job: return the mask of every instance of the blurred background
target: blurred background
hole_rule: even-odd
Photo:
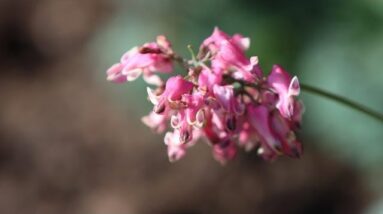
[[[254,0],[183,0],[118,0],[0,0],[0,211],[5,214],[62,214],[116,214],[143,213],[170,214],[239,213],[356,213],[383,214],[383,125],[378,121],[330,101],[303,92],[302,97],[306,106],[303,127],[299,135],[305,147],[305,155],[299,160],[282,158],[272,163],[263,162],[253,153],[241,153],[236,160],[223,167],[212,158],[209,147],[202,142],[192,148],[184,159],[174,164],[168,162],[162,136],[153,133],[139,120],[152,109],[146,98],[145,85],[142,79],[130,84],[118,85],[105,81],[105,70],[119,59],[122,54],[133,46],[154,40],[156,35],[164,34],[171,40],[176,51],[187,57],[187,43],[197,47],[212,31],[215,26],[231,34],[238,32],[253,39],[249,55],[258,55],[263,69],[268,72],[274,62],[280,64],[292,73],[298,75],[301,81],[350,98],[378,111],[383,112],[383,0],[325,0],[317,1],[295,0]]]

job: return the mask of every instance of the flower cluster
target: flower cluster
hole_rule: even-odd
[[[204,40],[200,47],[197,57],[193,54],[192,60],[184,60],[173,51],[170,42],[163,36],[158,36],[156,42],[148,43],[132,49],[122,56],[120,62],[112,66],[107,72],[107,79],[117,83],[121,83],[134,80],[142,74],[145,81],[157,88],[153,89],[148,87],[147,91],[149,100],[154,106],[153,111],[148,115],[142,118],[143,123],[159,133],[167,131],[164,139],[170,161],[176,161],[183,157],[189,147],[194,145],[199,138],[205,138],[212,149],[214,158],[220,162],[224,163],[234,158],[238,148],[242,147],[246,150],[256,150],[264,159],[272,160],[281,154],[296,158],[302,154],[302,145],[296,139],[295,132],[300,126],[302,114],[304,110],[302,103],[296,99],[300,92],[300,87],[297,77],[291,77],[280,65],[274,65],[269,75],[265,77],[258,61],[258,57],[246,57],[245,50],[249,48],[250,39],[238,34],[231,36],[216,28],[211,36]],[[176,62],[188,71],[184,76],[175,75],[164,81],[159,77],[157,73],[171,73]]]

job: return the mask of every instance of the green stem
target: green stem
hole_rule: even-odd
[[[329,92],[323,90],[315,87],[304,84],[300,84],[301,89],[310,93],[312,93],[338,102],[356,110],[364,113],[380,121],[381,122],[383,122],[383,115],[362,105],[343,97]]]

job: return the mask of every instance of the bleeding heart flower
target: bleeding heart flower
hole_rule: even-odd
[[[174,132],[168,132],[165,134],[164,141],[167,146],[168,155],[170,162],[174,162],[181,159],[181,158],[185,156],[186,152],[186,149],[194,145],[199,138],[201,136],[200,131],[194,130],[193,132],[193,136],[195,136],[192,140],[186,143],[180,141],[181,137],[181,135],[180,131],[176,129]]]
[[[165,135],[164,142],[167,146],[168,155],[170,162],[173,162],[178,160],[185,156],[186,152],[186,145],[180,142],[180,135],[179,131],[175,130],[174,132],[167,132]]]
[[[237,149],[242,147],[247,151],[256,149],[259,155],[268,160],[272,160],[281,155],[285,155],[296,158],[302,154],[302,146],[294,133],[300,126],[304,109],[303,103],[296,99],[300,91],[298,77],[292,77],[279,66],[275,65],[267,78],[264,76],[257,57],[247,57],[244,51],[249,48],[250,40],[239,34],[229,35],[215,27],[211,36],[204,40],[196,57],[191,60],[184,59],[172,51],[170,42],[163,36],[158,36],[156,42],[148,43],[132,49],[122,56],[120,61],[107,70],[107,79],[117,83],[136,80],[141,74],[146,82],[157,86],[154,90],[147,88],[148,98],[154,106],[153,111],[146,116],[142,118],[142,122],[156,132],[163,132],[170,128],[174,129],[165,134],[164,142],[167,146],[168,157],[171,162],[177,161],[185,156],[187,148],[194,145],[201,136],[207,139],[207,143],[211,146],[214,158],[223,164],[235,157],[237,153]],[[160,78],[157,73],[170,73],[173,69],[173,62],[180,63],[186,71],[185,76],[178,75],[172,76],[164,83]]]
[[[279,110],[282,115],[287,118],[291,118],[294,114],[294,109],[295,101],[294,97],[299,95],[300,91],[300,87],[298,79],[295,75],[292,79],[287,72],[283,70],[283,68],[278,65],[274,65],[272,71],[268,77],[267,81],[270,86],[275,90],[279,97],[276,106]]]
[[[231,37],[222,31],[217,28],[216,27],[212,35],[204,41],[201,47],[202,50],[208,49],[213,55],[212,62],[212,68],[216,74],[217,73],[222,74],[229,70],[234,70],[233,77],[237,79],[241,79],[249,82],[253,82],[258,79],[262,76],[262,72],[259,66],[257,57],[251,57],[249,61],[246,56],[244,50],[248,49],[250,43],[250,39],[246,38],[239,34],[236,34],[232,37]]]
[[[209,95],[213,95],[213,87],[216,85],[220,85],[222,81],[222,76],[221,74],[213,73],[211,69],[207,68],[203,68],[200,73],[198,79],[198,85],[200,89],[200,90],[205,92]]]
[[[249,105],[247,109],[248,113],[249,123],[253,126],[257,133],[263,146],[263,152],[267,151],[269,156],[273,157],[277,155],[285,154],[294,157],[299,157],[302,151],[301,144],[296,140],[294,132],[291,129],[286,119],[280,116],[279,112],[271,112],[264,106],[255,106]]]
[[[220,48],[219,47],[221,43],[221,42],[229,40],[231,41],[238,47],[242,50],[247,50],[250,46],[250,39],[239,34],[235,34],[232,38],[229,35],[222,31],[217,27],[215,27],[213,32],[211,36],[204,40],[203,44],[202,42],[202,47],[206,47],[210,49],[211,50],[215,51]]]
[[[237,152],[237,148],[234,142],[229,139],[226,139],[214,145],[213,146],[213,154],[214,158],[222,164],[224,164],[228,161],[233,159],[236,156]]]
[[[120,63],[118,63],[113,65],[107,70],[107,80],[110,81],[117,83],[123,83],[127,81],[127,77],[120,72],[122,71],[124,66]]]
[[[232,114],[239,115],[243,113],[244,111],[244,106],[238,102],[237,98],[234,93],[234,88],[231,86],[224,86],[214,85],[213,87],[213,91],[216,99],[227,112]]]
[[[135,47],[123,55],[119,63],[112,66],[107,72],[107,79],[111,81],[118,82],[132,81],[138,78],[142,73],[144,78],[147,83],[155,85],[160,85],[164,82],[154,73],[158,72],[163,73],[168,73],[172,72],[173,68],[173,63],[171,59],[173,52],[169,43],[164,36],[157,36],[157,42],[147,43],[139,47]]]
[[[186,80],[179,75],[174,77],[169,78],[166,84],[164,92],[160,95],[159,96],[153,93],[153,92],[150,88],[146,88],[149,96],[149,100],[154,104],[154,111],[159,114],[160,114],[165,111],[166,108],[172,108],[172,109],[180,107],[182,104],[180,102],[183,95],[186,94],[190,93],[194,86],[194,84],[193,83]]]
[[[165,131],[166,130],[168,121],[169,115],[168,113],[158,114],[152,111],[146,116],[142,117],[142,119],[141,119],[143,123],[155,131],[159,133],[161,133]]]

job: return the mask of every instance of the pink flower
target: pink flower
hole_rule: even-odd
[[[225,139],[227,140],[222,140],[222,141],[214,145],[213,146],[213,155],[216,160],[222,164],[224,164],[228,161],[233,159],[236,156],[237,152],[237,148],[234,142],[229,139]]]
[[[117,83],[123,83],[127,81],[126,76],[121,73],[122,69],[123,69],[123,65],[120,63],[119,63],[112,65],[107,71],[107,80],[110,81]]]
[[[244,106],[238,102],[237,98],[234,93],[234,89],[233,87],[228,85],[224,86],[214,85],[213,88],[214,95],[218,102],[223,108],[226,112],[233,114],[239,115],[243,113],[244,111]]]
[[[242,50],[247,50],[250,46],[250,39],[239,34],[235,34],[232,38],[229,35],[222,31],[217,27],[215,27],[213,32],[211,36],[204,40],[203,44],[202,42],[202,47],[207,47],[211,50],[213,51],[217,51],[222,41],[224,41],[231,40],[236,46]]]
[[[193,127],[198,128],[202,128],[205,122],[204,103],[204,99],[202,95],[198,94],[184,94],[182,98],[182,102],[186,105],[183,108],[179,109],[177,114],[171,117],[171,125],[174,129],[178,129],[180,132],[180,141],[185,143],[193,139],[192,133],[193,131]]]
[[[192,140],[186,143],[180,141],[181,137],[180,135],[180,131],[176,129],[174,132],[168,132],[165,134],[164,141],[166,146],[167,144],[167,151],[170,162],[178,161],[179,160],[186,155],[186,149],[194,145],[200,136],[200,131],[198,131],[194,130],[192,134],[196,137]]]
[[[270,115],[269,111],[266,107],[261,105],[259,106],[248,105],[247,109],[249,122],[251,124],[258,134],[263,145],[272,150],[274,153],[279,154],[282,152],[282,144],[281,142],[273,133],[270,126]]]
[[[272,113],[264,106],[255,106],[249,105],[247,109],[248,113],[249,122],[254,128],[258,134],[263,147],[262,148],[261,152],[267,152],[267,157],[274,157],[277,155],[285,154],[294,157],[299,157],[302,151],[302,148],[299,142],[296,141],[294,133],[291,130],[288,123],[285,118],[281,117],[278,112]]]
[[[302,152],[303,149],[301,144],[296,139],[296,137],[290,126],[290,123],[284,117],[283,118],[279,112],[276,111],[271,114],[270,122],[271,128],[273,131],[274,135],[278,137],[282,143],[283,149],[283,153],[289,156],[294,158],[298,158],[301,156]]]
[[[169,43],[164,36],[157,36],[157,42],[147,43],[139,47],[135,47],[123,55],[119,63],[112,66],[107,72],[107,79],[114,82],[121,83],[127,81],[132,81],[138,78],[143,73],[144,80],[150,84],[158,85],[162,85],[162,81],[154,72],[167,73],[172,72],[173,66],[171,56],[173,52]]]
[[[146,116],[142,117],[142,122],[153,130],[159,133],[161,133],[166,130],[167,126],[168,119],[169,117],[167,113],[162,114],[158,114],[152,111]]]
[[[234,93],[234,90],[232,86],[224,86],[214,85],[213,90],[215,97],[217,100],[226,111],[233,114],[238,114],[236,115],[242,114],[244,110],[244,106],[240,105]]]
[[[302,154],[302,146],[296,137],[294,132],[300,127],[304,110],[303,104],[295,97],[299,95],[300,89],[297,77],[292,77],[278,65],[274,66],[271,73],[266,80],[258,61],[258,57],[246,57],[244,50],[249,48],[250,40],[239,34],[231,36],[216,28],[211,36],[205,39],[197,56],[189,61],[174,53],[169,42],[162,36],[157,37],[156,42],[148,43],[132,49],[123,55],[119,63],[113,65],[107,72],[107,79],[117,83],[136,80],[141,74],[146,82],[157,86],[154,90],[147,88],[148,98],[154,106],[153,111],[146,116],[142,118],[142,122],[156,132],[163,132],[169,128],[174,130],[166,133],[164,140],[170,162],[174,162],[185,156],[187,148],[194,145],[201,136],[206,138],[215,159],[223,164],[232,159],[236,156],[238,148],[243,148],[247,151],[257,149],[258,154],[267,160],[272,160],[281,155],[285,155],[296,158]],[[157,74],[172,72],[174,60],[186,70],[185,77],[178,75],[171,77],[164,83]]]
[[[186,104],[186,108],[184,109],[186,117],[186,120],[189,125],[192,125],[197,127],[200,128],[204,125],[205,121],[204,106],[205,108],[204,101],[204,97],[200,94],[196,93],[192,95],[191,94],[187,94],[183,95],[182,101]]]
[[[212,95],[213,93],[213,86],[218,85],[220,85],[222,81],[222,75],[220,74],[214,73],[208,68],[203,68],[198,78],[198,83],[199,89],[205,92],[209,95]]]
[[[215,73],[222,73],[228,70],[233,69],[234,71],[233,76],[238,79],[242,79],[249,82],[252,82],[262,76],[261,70],[258,64],[258,57],[251,57],[250,60],[246,58],[244,50],[248,49],[250,43],[250,39],[246,38],[241,35],[237,34],[231,37],[217,28],[215,28],[213,34],[202,43],[202,49],[206,48],[210,50],[214,56],[212,60],[212,67]]]
[[[206,112],[206,122],[204,128],[203,126],[203,130],[204,136],[208,139],[208,143],[212,145],[213,145],[220,142],[225,136],[226,138],[226,134],[224,130],[224,126],[220,119],[215,116],[213,110],[210,110]]]
[[[164,112],[167,107],[170,108],[174,109],[180,107],[181,103],[179,102],[184,94],[186,94],[190,93],[194,86],[193,83],[190,82],[182,78],[183,77],[179,75],[169,78],[166,84],[164,92],[160,95],[159,96],[155,95],[151,89],[147,87],[147,91],[149,96],[150,101],[154,104],[154,110],[155,112],[160,114],[160,113]]]
[[[186,116],[185,111],[180,111],[176,114],[178,115],[173,115],[171,118],[171,124],[172,128],[173,128],[179,132],[179,137],[180,137],[179,141],[182,143],[186,143],[192,140],[193,138],[193,126],[188,123],[186,117],[187,119],[187,114]]]
[[[209,145],[211,145],[213,150],[213,154],[214,158],[222,164],[225,164],[229,160],[233,159],[236,155],[237,149],[235,142],[233,138],[233,133],[226,131],[224,123],[222,121],[222,116],[212,109],[211,111],[207,113],[206,122],[205,126],[203,127],[203,131],[204,135],[209,141]]]
[[[229,41],[224,41],[220,43],[219,49],[212,62],[212,66],[214,70],[223,71],[232,69],[234,70],[233,77],[237,79],[242,79],[249,82],[253,82],[262,75],[257,72],[261,71],[257,68],[259,67],[258,62],[258,57],[251,57],[250,60],[246,58],[245,54],[240,48]]]
[[[299,95],[300,89],[298,78],[295,76],[292,78],[287,72],[283,70],[283,68],[278,65],[274,65],[272,71],[269,76],[267,81],[270,86],[275,90],[279,97],[276,105],[283,117],[289,118],[293,116],[294,112],[294,108],[295,102],[294,97]]]
[[[241,127],[238,138],[238,144],[246,150],[244,151],[250,151],[259,145],[259,138],[255,130],[254,129],[246,119],[247,118],[244,118],[245,120],[246,121],[241,123]]]
[[[243,114],[244,110],[244,106],[240,104],[234,94],[234,90],[232,86],[222,86],[214,85],[213,90],[215,97],[224,110],[224,111],[228,113],[225,118],[227,130],[234,131],[236,128],[236,116]]]
[[[167,150],[170,163],[178,160],[185,156],[186,152],[186,145],[182,143],[181,144],[180,138],[179,131],[175,130],[174,132],[167,132],[164,139],[164,142],[167,146]]]

